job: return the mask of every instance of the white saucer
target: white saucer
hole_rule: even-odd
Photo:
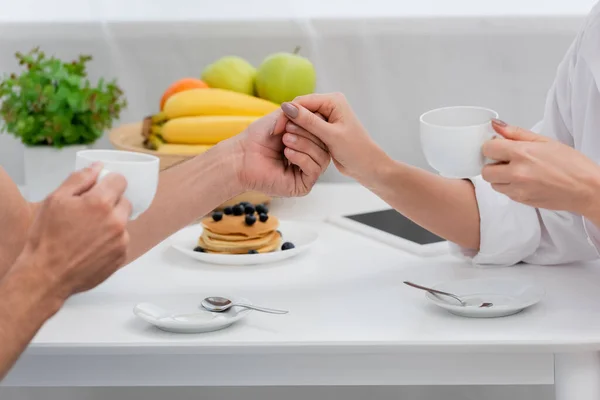
[[[197,245],[198,239],[202,232],[202,225],[196,225],[185,228],[175,234],[171,238],[171,246],[180,252],[196,260],[211,264],[230,265],[257,265],[270,263],[279,261],[293,257],[309,249],[316,241],[318,237],[318,233],[306,224],[286,221],[281,221],[278,229],[283,235],[283,242],[290,242],[294,244],[295,248],[283,251],[279,249],[271,253],[253,254],[211,254],[192,251]]]
[[[177,333],[202,333],[220,330],[228,327],[247,316],[252,311],[245,308],[237,307],[233,307],[228,311],[221,313],[214,313],[204,310],[200,306],[190,307],[179,310],[168,310],[151,303],[139,303],[134,307],[133,312],[139,318],[157,327],[162,330]],[[234,301],[252,305],[247,299],[240,299]]]
[[[456,315],[467,317],[483,318],[502,317],[515,314],[538,303],[545,295],[545,289],[534,282],[505,278],[489,278],[485,279],[473,279],[445,282],[432,287],[437,290],[453,293],[467,302],[468,306],[462,306],[454,299],[444,296],[436,296],[430,293],[426,293],[426,298],[434,304]],[[479,305],[484,302],[491,302],[494,306],[487,308],[480,308]]]

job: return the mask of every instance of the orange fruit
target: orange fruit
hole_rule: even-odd
[[[209,86],[203,81],[199,79],[195,78],[184,78],[175,82],[168,87],[164,93],[160,101],[160,110],[162,111],[165,103],[169,97],[177,93],[187,90],[201,88],[208,88]]]

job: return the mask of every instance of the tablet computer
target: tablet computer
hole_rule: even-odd
[[[449,252],[449,246],[447,241],[423,228],[393,209],[387,209],[379,211],[350,215],[329,217],[328,221],[343,229],[347,229],[384,243],[420,256],[428,256],[445,254]]]

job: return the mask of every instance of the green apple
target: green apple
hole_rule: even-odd
[[[243,58],[236,56],[225,56],[206,67],[201,74],[201,78],[209,87],[216,88],[225,89],[250,95],[254,95],[254,85],[256,73],[256,68]]]
[[[316,72],[312,63],[306,58],[298,55],[299,47],[292,53],[288,53],[282,52],[273,54],[267,57],[258,68],[255,85],[256,84],[257,95],[262,98],[278,104],[288,101],[292,101],[295,97],[312,93],[316,90]]]

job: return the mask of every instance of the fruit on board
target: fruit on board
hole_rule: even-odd
[[[163,111],[153,116],[152,123],[188,116],[211,115],[263,116],[279,109],[279,105],[269,101],[252,96],[224,89],[210,88],[204,89],[192,89],[177,93],[170,97],[166,102]]]
[[[254,84],[256,73],[256,68],[243,58],[236,56],[226,56],[219,59],[206,67],[202,72],[201,79],[213,88],[225,89],[250,95],[254,95]]]
[[[288,101],[292,101],[295,97],[312,93],[316,90],[316,72],[314,67],[310,60],[297,54],[300,50],[298,46],[293,53],[288,53],[282,52],[273,54],[267,57],[258,68],[255,85],[259,97],[273,102],[279,104]]]
[[[182,117],[168,120],[163,124],[153,126],[152,133],[159,135],[166,143],[183,144],[215,144],[234,136],[242,132],[253,122],[259,118],[258,116],[227,116],[211,115],[209,116],[202,116]]]
[[[201,154],[205,152],[210,149],[213,145],[195,145],[175,144],[165,143],[160,137],[155,135],[151,135],[145,142],[145,147],[149,149],[154,150],[162,154],[192,155]]]
[[[195,78],[183,78],[173,83],[166,89],[161,98],[160,103],[160,110],[162,110],[166,101],[174,94],[185,90],[207,88],[208,86],[206,83],[199,79]]]

